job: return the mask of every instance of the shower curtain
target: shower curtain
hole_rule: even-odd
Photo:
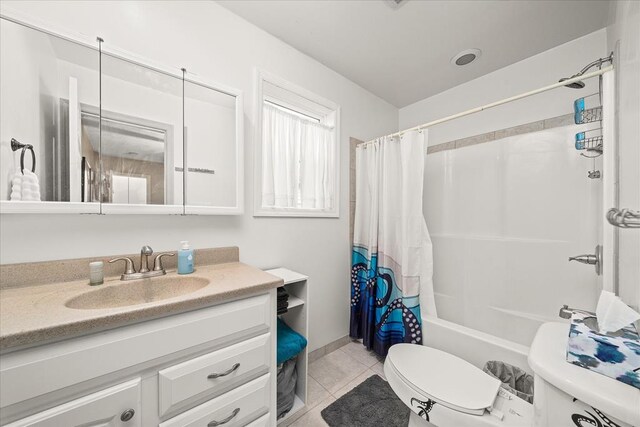
[[[436,316],[432,277],[433,263],[431,242],[422,211],[424,159],[426,150],[427,130],[407,132],[401,137],[385,137],[368,144],[362,144],[356,148],[356,198],[351,277],[351,308],[350,337],[363,339],[364,346],[385,357],[390,346],[397,343],[409,343],[422,344],[421,309],[430,315]]]

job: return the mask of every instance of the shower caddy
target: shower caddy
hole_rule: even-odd
[[[575,134],[575,148],[579,151],[584,151],[589,154],[580,153],[582,156],[594,159],[602,155],[603,151],[602,118],[603,118],[602,95],[602,77],[600,76],[600,86],[598,92],[584,97],[579,98],[574,101],[574,120],[575,124],[599,123],[599,127],[579,132]],[[606,215],[607,221],[612,225],[621,228],[640,228],[640,211],[635,211],[630,209],[626,209],[611,208]],[[588,172],[588,177],[593,179],[602,177],[600,171],[595,169]]]
[[[594,159],[602,155],[603,151],[602,118],[603,118],[602,103],[602,76],[600,76],[600,88],[596,93],[583,97],[579,98],[574,101],[574,120],[575,124],[599,123],[599,127],[579,132],[575,135],[575,150],[588,152],[588,154],[581,153],[582,156]],[[635,211],[630,209],[626,209],[611,208],[606,215],[607,221],[612,225],[621,228],[640,228],[640,211]],[[588,177],[593,179],[602,177],[600,171],[595,169],[588,172]]]
[[[599,127],[578,132],[575,136],[575,149],[579,151],[584,151],[588,154],[581,153],[582,156],[589,158],[595,158],[602,155],[603,149],[602,120],[602,105],[596,105],[601,98],[601,92],[599,91],[593,94],[579,98],[574,101],[574,120],[575,124],[600,123]]]

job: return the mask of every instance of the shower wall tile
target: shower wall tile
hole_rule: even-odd
[[[519,135],[540,131],[544,129],[544,121],[538,121],[529,123],[505,129],[495,131],[495,139],[500,139],[512,136]]]
[[[493,132],[486,133],[461,139],[455,141],[455,147],[456,149],[483,143],[492,141],[496,139],[496,134],[497,133]]]
[[[513,136],[540,131],[541,130],[573,125],[573,114],[565,114],[567,115],[558,116],[509,128],[484,133],[457,140],[454,140],[427,147],[427,154],[433,154],[444,151],[456,149],[492,141]]]
[[[427,150],[427,154],[433,154],[446,150],[451,150],[456,148],[456,141],[454,140],[455,141],[451,141],[437,145],[429,146]]]
[[[565,114],[567,115],[559,116],[555,117],[544,120],[544,129],[551,129],[557,127],[567,126],[575,124],[574,121],[574,114]]]

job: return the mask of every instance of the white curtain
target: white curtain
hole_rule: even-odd
[[[432,246],[422,210],[424,161],[426,150],[427,130],[406,133],[400,138],[381,138],[372,143],[360,145],[356,151],[356,198],[352,270],[352,305],[351,336],[364,338],[364,344],[384,355],[389,346],[399,342],[410,342],[422,344],[420,324],[421,318],[420,313],[436,316],[432,276],[433,271]],[[373,300],[375,307],[370,307]]]
[[[266,207],[328,210],[334,208],[335,194],[336,143],[333,129],[287,112],[264,102],[263,107],[262,162],[262,204]]]

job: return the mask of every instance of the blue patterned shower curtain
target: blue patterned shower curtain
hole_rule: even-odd
[[[350,337],[363,339],[364,346],[385,357],[391,345],[398,343],[409,343],[422,344],[421,308],[427,314],[436,316],[433,293],[432,272],[433,265],[431,243],[422,212],[422,195],[426,131],[406,133],[402,138],[382,138],[356,148],[356,202],[353,244],[352,248]]]

